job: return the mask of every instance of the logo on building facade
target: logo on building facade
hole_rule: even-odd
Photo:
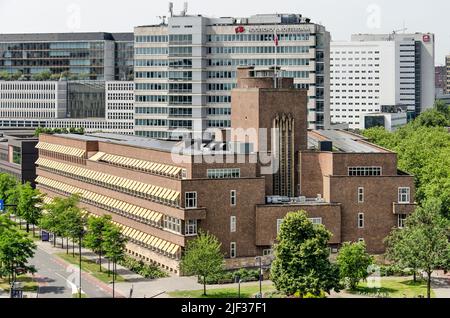
[[[235,30],[236,34],[243,33],[245,32],[245,28],[243,26],[239,26],[235,28]]]
[[[427,43],[431,41],[431,39],[430,35],[423,35],[423,42]]]

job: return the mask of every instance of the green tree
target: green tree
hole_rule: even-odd
[[[29,182],[19,187],[18,196],[17,210],[17,214],[26,221],[26,228],[27,234],[29,231],[29,224],[33,225],[33,237],[35,234],[35,225],[37,225],[42,215],[43,197],[39,190],[32,188]]]
[[[373,257],[366,252],[366,247],[364,242],[353,243],[345,242],[341,248],[337,257],[337,265],[339,266],[339,270],[341,279],[345,281],[346,285],[352,290],[356,288],[359,281],[364,280],[370,275],[368,270],[369,266],[373,264],[374,260]]]
[[[419,126],[432,127],[443,127],[448,126],[450,122],[444,113],[436,109],[431,109],[424,112],[420,115],[419,115],[415,121],[415,125]]]
[[[14,192],[11,191],[14,191],[18,183],[16,179],[14,179],[11,175],[3,173],[0,173],[0,199],[6,200],[4,201],[7,202],[9,196]]]
[[[187,246],[180,265],[181,271],[188,275],[195,275],[202,278],[204,289],[204,294],[206,297],[206,283],[208,278],[215,276],[223,272],[224,268],[224,256],[221,250],[221,245],[216,237],[208,233],[200,232],[196,238],[188,242]]]
[[[98,254],[99,260],[100,271],[102,271],[102,260],[104,239],[103,235],[108,226],[110,226],[112,218],[108,215],[105,215],[99,218],[89,217],[87,224],[87,232],[84,241],[87,248],[91,249],[94,253]]]
[[[12,226],[6,226],[9,222],[4,216],[0,216],[0,261],[1,273],[7,274],[10,282],[15,280],[16,269],[20,268],[28,272],[34,272],[34,268],[27,265],[30,258],[34,256],[34,250],[36,246],[30,238],[23,232]]]
[[[84,234],[84,230],[86,226],[87,222],[85,215],[86,213],[78,207],[79,197],[76,196],[68,199],[72,199],[62,217],[63,217],[62,223],[65,229],[64,234],[67,238],[66,247],[66,251],[68,255],[69,245],[68,239],[70,238],[73,242],[72,247],[72,253],[74,257],[74,242],[78,242],[80,245],[80,239]]]
[[[104,251],[104,255],[110,260],[112,261],[113,269],[113,281],[116,276],[116,265],[118,262],[123,261],[125,257],[126,245],[127,240],[122,234],[119,227],[109,222],[104,229],[102,234],[103,238],[102,250]]]
[[[54,244],[56,247],[56,240],[59,235],[62,240],[62,247],[64,246],[63,239],[64,237],[68,237],[69,233],[69,229],[67,227],[67,219],[65,216],[66,211],[76,210],[79,200],[79,196],[75,195],[65,198],[55,197],[51,203],[44,206],[44,208],[47,212],[42,217],[39,223],[41,228],[48,230],[54,234]]]
[[[11,78],[11,76],[9,72],[5,71],[1,71],[0,74],[0,80],[5,81],[9,81]]]
[[[408,217],[406,221],[406,227],[403,229],[395,229],[387,240],[388,244],[388,255],[392,256],[393,260],[404,266],[412,263],[420,270],[424,271],[427,275],[427,297],[430,298],[431,290],[431,275],[437,269],[447,269],[450,264],[450,246],[448,238],[449,232],[449,221],[440,214],[441,204],[438,200],[432,200],[424,203],[423,207],[418,207],[415,212]],[[404,232],[399,235],[399,231]]]
[[[276,288],[290,296],[297,294],[302,298],[309,294],[316,296],[320,296],[323,292],[330,293],[331,290],[339,291],[339,270],[337,266],[329,261],[330,252],[328,246],[328,242],[331,237],[331,233],[325,229],[324,225],[314,225],[309,220],[305,211],[289,212],[282,223],[278,237],[278,244],[275,245],[275,258],[272,264],[271,272],[271,276]]]

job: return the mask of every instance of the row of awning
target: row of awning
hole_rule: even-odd
[[[75,194],[79,194],[83,200],[91,201],[103,206],[109,210],[118,210],[146,221],[154,224],[158,224],[164,216],[161,213],[147,209],[112,198],[73,186],[54,180],[39,176],[35,179],[37,183],[56,190],[57,191],[61,191],[70,195]]]
[[[36,164],[42,167],[53,170],[73,176],[83,178],[88,180],[94,184],[102,183],[114,189],[117,187],[125,190],[125,192],[130,191],[134,194],[147,198],[150,197],[162,202],[178,206],[180,197],[180,192],[173,190],[140,182],[95,171],[67,164],[60,162],[42,158],[39,158]]]
[[[44,150],[61,154],[82,158],[85,156],[86,152],[85,150],[61,145],[54,144],[43,142],[39,142],[36,146],[37,149]]]
[[[95,161],[100,161],[129,168],[145,171],[154,174],[167,176],[175,178],[181,178],[181,174],[182,168],[174,166],[137,159],[115,155],[98,152],[88,160]]]
[[[112,222],[116,225],[121,228],[121,231],[123,235],[131,240],[148,247],[156,250],[162,254],[166,254],[172,257],[176,257],[179,253],[182,248],[178,245],[159,238],[138,230],[132,228],[121,224],[116,222]]]

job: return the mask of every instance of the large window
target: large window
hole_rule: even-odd
[[[185,235],[189,236],[192,235],[197,235],[197,220],[187,220],[185,224]]]
[[[365,222],[364,217],[364,213],[359,213],[358,216],[358,228],[362,229],[363,227],[364,229],[364,224]]]
[[[382,174],[382,167],[349,167],[348,170],[348,175],[351,176],[381,176]]]
[[[197,192],[186,192],[185,195],[185,207],[188,208],[197,208]]]
[[[225,179],[240,178],[240,169],[238,168],[231,168],[229,169],[208,169],[207,171],[207,175],[208,179]]]
[[[309,218],[310,221],[315,225],[321,225],[322,223],[322,218],[320,217],[316,217],[318,218]]]
[[[410,188],[408,187],[400,187],[398,190],[398,202],[401,203],[409,204],[410,202]]]
[[[167,230],[172,231],[177,233],[181,233],[181,220],[172,217],[166,216],[164,218],[164,228]]]

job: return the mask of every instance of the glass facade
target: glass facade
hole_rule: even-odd
[[[101,81],[76,81],[72,82],[68,82],[67,88],[68,100],[66,117],[70,118],[100,118],[105,117],[105,83]]]
[[[51,79],[58,79],[62,75],[73,80],[129,80],[133,78],[133,67],[134,47],[133,34],[116,34],[120,41],[115,42],[115,34],[105,33],[62,33],[60,34],[10,34],[0,35],[0,71],[13,75],[12,79],[38,80]],[[43,79],[43,73],[47,73]]]

